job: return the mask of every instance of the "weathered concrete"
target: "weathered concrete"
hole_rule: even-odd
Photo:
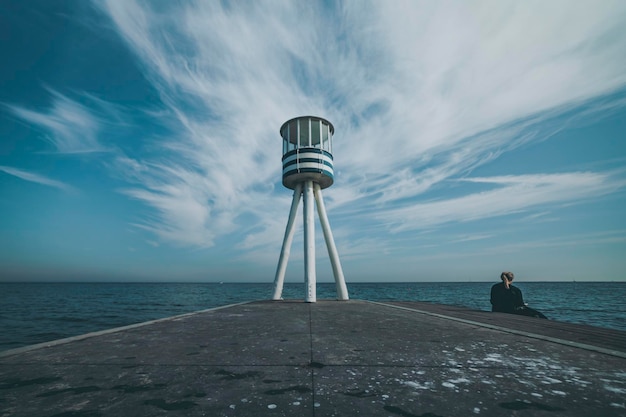
[[[0,354],[0,416],[257,416],[262,415],[335,416],[591,416],[626,416],[626,333],[536,319],[419,303],[380,304],[361,301],[322,301],[315,304],[276,301],[248,303],[90,335],[34,348],[20,349]]]

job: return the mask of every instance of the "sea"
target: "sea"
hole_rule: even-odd
[[[7,350],[68,337],[241,302],[270,299],[272,295],[273,283],[0,283],[0,351]],[[626,282],[520,282],[515,285],[521,289],[529,306],[543,312],[549,319],[590,325],[626,331]],[[477,310],[490,311],[489,295],[492,282],[418,282],[414,283],[348,283],[350,298],[375,301],[421,301],[468,307]],[[303,299],[305,292],[304,283],[285,283],[283,299]],[[336,295],[334,283],[317,283],[317,299],[334,299]]]

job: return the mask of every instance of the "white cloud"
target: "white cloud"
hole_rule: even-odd
[[[622,178],[613,177],[608,174],[579,172],[575,173],[509,176],[485,178],[467,178],[462,181],[494,185],[494,189],[445,200],[414,204],[400,208],[395,208],[381,212],[376,216],[391,226],[394,231],[398,231],[427,228],[450,222],[464,222],[523,212],[543,207],[550,204],[561,204],[579,201],[608,194],[626,186],[626,181]]]
[[[332,223],[334,209],[354,223],[379,221],[397,231],[521,212],[533,207],[587,199],[620,185],[608,174],[590,172],[466,179],[495,186],[492,191],[436,202],[416,203],[415,199],[435,186],[471,172],[476,167],[528,142],[544,140],[563,127],[548,122],[567,110],[626,86],[626,34],[622,29],[626,14],[626,2],[527,2],[505,1],[457,2],[349,2],[326,6],[304,2],[236,3],[204,2],[160,5],[124,0],[99,3],[136,56],[165,104],[164,114],[173,134],[163,145],[170,153],[167,159],[126,160],[122,165],[134,186],[124,192],[153,208],[155,216],[142,225],[167,241],[210,247],[220,236],[239,231],[242,235],[240,249],[256,249],[264,242],[280,242],[289,206],[288,191],[272,192],[280,177],[280,125],[289,118],[303,114],[317,114],[331,120],[336,127],[335,156],[338,182],[326,195]],[[587,111],[585,117],[598,117],[599,112]]]
[[[36,183],[47,186],[54,187],[66,192],[76,192],[75,188],[63,182],[51,179],[38,174],[6,166],[0,166],[0,170],[10,175],[14,176],[23,180]]]
[[[27,122],[38,126],[48,133],[44,138],[54,146],[57,152],[66,154],[100,152],[104,151],[105,147],[99,143],[98,137],[101,121],[91,112],[89,108],[57,92],[50,90],[53,96],[53,103],[51,108],[46,111],[34,111],[20,106],[12,105],[6,105],[15,115]]]
[[[469,3],[461,2],[440,2],[434,5],[418,1],[399,3],[389,6],[380,3],[378,25],[374,30],[380,37],[381,49],[388,51],[389,67],[397,87],[390,90],[388,81],[380,86],[393,94],[389,100],[398,106],[395,112],[415,121],[406,125],[428,134],[409,139],[427,148],[443,139],[455,140],[524,117],[560,106],[575,103],[621,87],[626,83],[626,75],[623,70],[626,60],[620,52],[626,48],[626,37],[619,28],[623,26],[626,10],[622,2],[532,2],[486,1]]]

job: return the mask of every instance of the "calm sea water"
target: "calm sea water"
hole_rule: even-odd
[[[0,351],[82,334],[214,307],[246,301],[268,299],[272,293],[272,284],[163,283],[0,283]],[[620,282],[593,283],[589,282],[521,282],[516,284],[523,292],[525,301],[554,320],[587,324],[626,331],[626,283]],[[492,283],[348,283],[351,298],[377,301],[394,300],[412,300],[464,306],[480,310],[490,310],[489,294]],[[284,299],[304,299],[304,284],[285,284],[283,295]],[[318,283],[317,292],[318,299],[335,298],[335,284]]]

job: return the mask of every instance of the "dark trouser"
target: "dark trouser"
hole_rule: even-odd
[[[545,315],[538,311],[534,309],[530,308],[526,306],[521,306],[523,307],[517,307],[514,312],[514,314],[522,315],[527,316],[545,319],[548,319]]]

